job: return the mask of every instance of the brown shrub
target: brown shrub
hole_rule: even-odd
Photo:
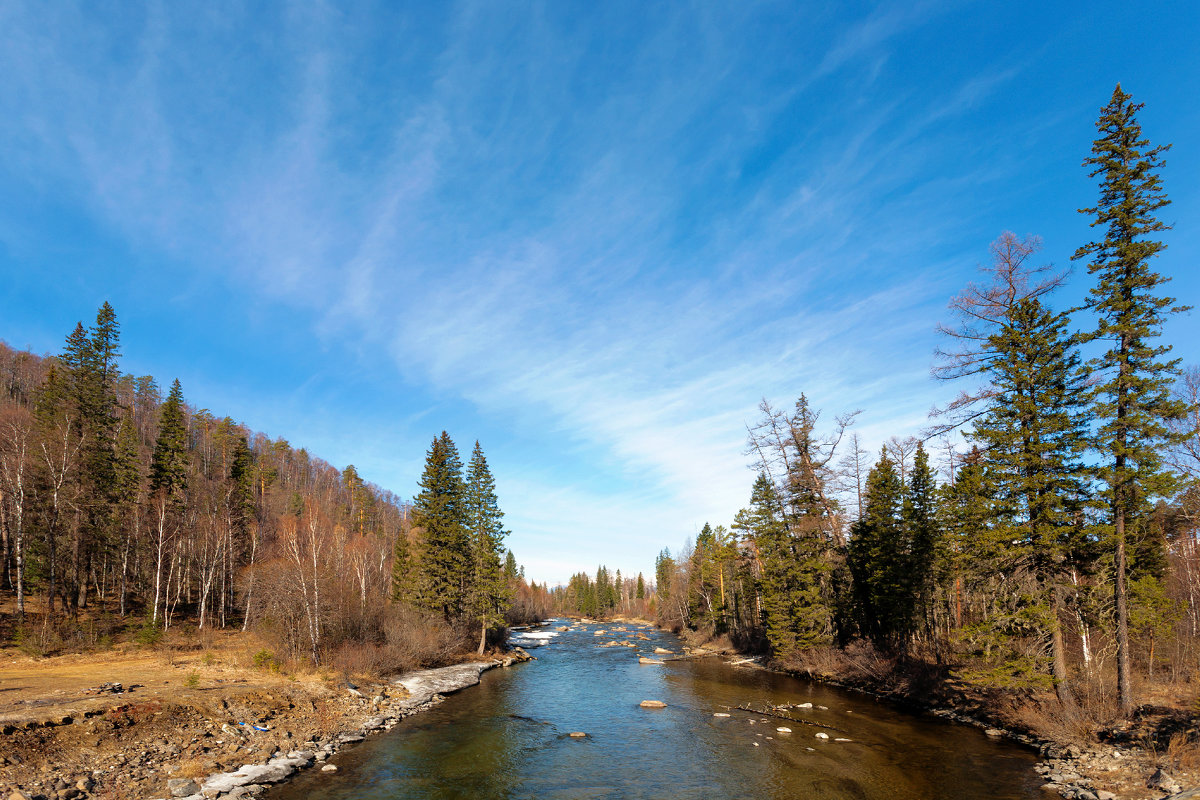
[[[345,674],[376,677],[415,669],[441,666],[454,662],[468,647],[465,630],[458,630],[446,624],[440,617],[401,606],[393,606],[382,618],[382,641],[364,641],[344,640],[330,653],[329,664]]]

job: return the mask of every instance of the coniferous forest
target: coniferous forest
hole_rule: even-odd
[[[1162,337],[1167,318],[1186,309],[1166,292],[1169,278],[1153,269],[1170,227],[1162,214],[1169,202],[1162,175],[1167,145],[1152,145],[1137,120],[1141,106],[1118,86],[1096,122],[1098,134],[1083,165],[1099,187],[1093,206],[1081,209],[1091,224],[1092,240],[1079,245],[1072,258],[1091,280],[1085,302],[1068,308],[1056,296],[1068,274],[1038,263],[1039,239],[1004,233],[991,246],[991,264],[952,300],[932,372],[953,399],[933,411],[921,436],[891,438],[874,457],[861,447],[852,413],[826,421],[803,394],[790,409],[764,403],[747,439],[756,474],[747,504],[727,527],[706,525],[681,552],[660,554],[657,578],[660,622],[729,637],[739,647],[769,652],[780,665],[815,671],[929,673],[981,691],[1054,698],[1059,719],[1130,715],[1164,686],[1183,685],[1200,669],[1200,553],[1197,548],[1200,478],[1200,369],[1184,369]]]
[[[362,479],[352,464],[341,471],[304,450],[188,404],[177,379],[164,393],[155,378],[121,373],[120,328],[113,308],[105,302],[92,326],[76,325],[57,356],[39,356],[0,345],[0,588],[4,593],[4,629],[28,652],[46,654],[108,646],[123,636],[151,645],[180,622],[192,630],[251,629],[273,644],[277,656],[379,671],[442,662],[470,645],[481,652],[505,624],[539,618],[548,606],[546,588],[528,584],[506,544],[494,479],[478,442],[464,471],[455,444],[444,431],[432,441],[419,492],[412,503]]]

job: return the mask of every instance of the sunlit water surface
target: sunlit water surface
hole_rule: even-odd
[[[551,626],[513,639],[516,644],[545,645],[532,650],[538,661],[483,673],[481,684],[458,693],[434,710],[409,718],[390,731],[344,749],[331,760],[340,768],[333,774],[311,770],[269,793],[270,800],[420,798],[783,798],[913,800],[1012,800],[1041,797],[1030,751],[987,737],[979,730],[906,713],[863,696],[767,672],[731,667],[717,657],[642,666],[636,656],[654,657],[655,646],[681,651],[680,642],[670,634],[630,626],[627,632],[611,633],[610,625],[558,633]],[[730,709],[741,704],[813,703],[813,709],[794,712],[802,719],[828,727],[793,723]],[[614,638],[636,642],[637,648],[597,646]],[[667,702],[665,709],[643,709],[638,704],[647,698]],[[567,737],[573,731],[586,733],[584,740]],[[775,731],[780,725],[793,728],[790,734]]]

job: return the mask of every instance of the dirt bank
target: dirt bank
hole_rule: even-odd
[[[440,701],[442,692],[478,681],[480,671],[512,660],[491,660],[459,666],[456,679],[440,681],[351,681],[327,672],[287,673],[265,658],[255,667],[243,641],[231,636],[227,647],[186,655],[137,652],[35,659],[9,651],[0,652],[0,795],[70,799],[91,797],[121,800],[189,795],[220,773],[236,774],[245,766],[281,761],[261,782],[329,758],[338,748]],[[234,778],[224,793],[215,782],[205,796],[253,796],[266,787]]]

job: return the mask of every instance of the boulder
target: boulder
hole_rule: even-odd
[[[816,738],[824,740],[828,740],[830,738],[829,735],[823,732],[817,732],[815,735]]]
[[[167,784],[168,790],[172,797],[180,798],[195,794],[200,792],[200,787],[194,780],[187,778],[176,778],[168,780]]]
[[[668,705],[665,702],[656,700],[645,700],[640,703],[641,708],[664,708]]]
[[[660,665],[664,663],[663,661],[659,660],[651,659],[643,656],[638,659],[640,664]]]
[[[321,769],[322,772],[326,772],[330,773],[335,772],[339,769],[335,764],[325,764]]]
[[[1155,789],[1166,792],[1169,794],[1179,792],[1181,788],[1174,778],[1167,773],[1162,768],[1158,768],[1146,784],[1148,788]]]

